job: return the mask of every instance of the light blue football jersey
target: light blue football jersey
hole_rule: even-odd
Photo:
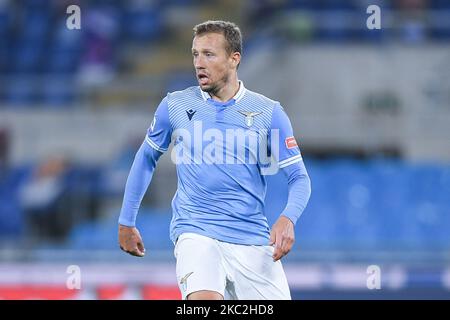
[[[193,232],[226,242],[249,245],[268,245],[269,227],[264,212],[264,202],[266,190],[266,175],[276,173],[278,169],[302,161],[301,154],[294,137],[291,124],[280,103],[245,88],[240,80],[240,89],[234,97],[226,102],[219,102],[214,100],[197,86],[168,94],[159,105],[146,136],[145,141],[153,148],[161,152],[167,151],[172,141],[173,145],[170,156],[176,164],[178,179],[178,187],[172,202],[173,215],[170,228],[171,241],[175,242],[179,235],[185,232]]]

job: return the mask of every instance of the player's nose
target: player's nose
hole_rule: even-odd
[[[202,71],[200,70],[204,70],[204,65],[200,63],[196,62],[195,64],[194,62],[194,66],[197,72]]]
[[[200,70],[205,68],[204,61],[202,57],[198,56],[194,59],[194,66],[196,70]]]

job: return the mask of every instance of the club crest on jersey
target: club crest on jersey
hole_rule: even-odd
[[[263,112],[255,112],[241,111],[239,110],[238,112],[245,116],[245,122],[248,127],[251,127],[253,125],[254,121],[254,117],[262,113]]]

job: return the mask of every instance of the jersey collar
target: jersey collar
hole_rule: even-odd
[[[204,100],[207,101],[211,101],[215,104],[217,103],[223,105],[228,105],[232,103],[236,103],[240,101],[243,97],[245,95],[246,89],[244,86],[243,82],[240,80],[239,81],[239,89],[235,96],[226,102],[220,102],[216,101],[211,97],[209,93],[205,92],[204,91],[200,89],[200,91]]]

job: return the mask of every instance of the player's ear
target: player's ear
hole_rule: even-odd
[[[239,64],[241,59],[241,54],[238,52],[234,52],[233,54],[232,52],[231,58],[232,64],[236,69]]]

